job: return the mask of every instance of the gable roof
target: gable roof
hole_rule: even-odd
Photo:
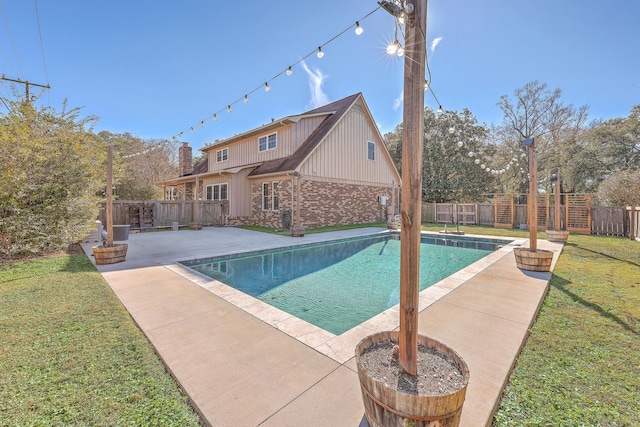
[[[254,176],[293,171],[309,156],[318,145],[342,118],[349,109],[362,94],[358,93],[326,105],[306,112],[300,115],[301,117],[314,115],[329,114],[292,155],[287,157],[266,161],[252,171],[248,176]]]

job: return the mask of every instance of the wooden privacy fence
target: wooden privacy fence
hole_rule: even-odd
[[[195,222],[194,211],[194,204],[199,206],[197,221],[200,225],[209,226],[223,226],[228,212],[228,201],[205,201],[183,200],[166,201],[162,200],[154,201],[129,201],[115,200],[113,204],[113,223],[119,225],[130,225],[131,229],[143,229],[171,227],[173,222],[177,222],[179,226],[186,226]],[[105,205],[103,204],[100,211],[99,218],[105,224]]]
[[[562,199],[566,202],[560,206],[560,228],[579,234],[602,234],[620,236],[629,236],[632,232],[636,237],[640,237],[640,207],[635,208],[613,207],[591,206],[590,195],[563,194]],[[515,197],[511,195],[495,195],[493,202],[487,203],[466,204],[444,203],[423,203],[422,214],[422,221],[431,223],[492,226],[498,228],[523,228],[527,226],[527,204],[515,204]],[[555,228],[556,220],[554,210],[553,198],[542,194],[538,199],[538,226],[542,230]],[[630,230],[631,224],[631,214],[636,215],[635,230]]]

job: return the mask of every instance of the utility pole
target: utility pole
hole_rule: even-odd
[[[422,165],[424,130],[424,91],[426,60],[427,0],[413,0],[413,13],[408,13],[405,30],[404,91],[402,161],[402,195],[401,208],[402,226],[401,230],[400,289],[400,310],[399,361],[403,369],[410,375],[417,375],[418,329],[418,315],[420,264],[422,181]],[[412,4],[408,2],[407,8]]]
[[[1,79],[2,80],[3,80],[25,85],[25,91],[26,95],[25,99],[28,103],[29,102],[31,101],[30,92],[30,86],[34,86],[43,88],[47,89],[51,89],[49,84],[45,85],[34,83],[27,81],[29,80],[25,81],[18,79],[13,79],[7,78],[3,73]]]

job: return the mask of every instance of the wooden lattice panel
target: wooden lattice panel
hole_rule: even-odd
[[[584,234],[591,234],[591,196],[586,194],[566,194],[566,227],[568,231]]]
[[[494,199],[495,213],[494,227],[501,228],[513,228],[514,220],[514,199],[513,195],[495,195]]]
[[[538,227],[541,227],[542,229],[546,229],[549,219],[549,195],[537,195],[537,221]]]

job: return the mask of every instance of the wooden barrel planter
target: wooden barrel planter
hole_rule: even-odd
[[[569,235],[569,231],[565,230],[547,230],[545,231],[547,239],[547,240],[551,242],[560,242],[565,243],[567,240]]]
[[[423,395],[405,392],[372,377],[361,364],[361,357],[366,350],[376,344],[385,342],[398,343],[398,331],[387,331],[377,333],[364,338],[356,348],[356,360],[366,417],[370,427],[403,427],[407,426],[422,427],[454,427],[459,425],[463,405],[469,378],[469,370],[463,359],[454,351],[440,342],[424,336],[418,335],[418,343],[445,355],[457,365],[463,376],[463,386],[449,394],[435,395]]]
[[[301,226],[295,226],[291,227],[291,236],[294,237],[304,237],[305,233],[305,227]]]
[[[400,229],[400,225],[398,222],[394,221],[389,221],[387,224],[387,228],[390,230],[396,230]]]
[[[539,249],[533,252],[528,249],[530,248],[515,248],[514,251],[517,267],[521,269],[529,271],[546,272],[550,271],[553,258],[553,252]]]
[[[128,245],[129,244],[124,243],[122,244],[113,244],[113,246],[94,246],[92,249],[96,264],[99,265],[113,264],[125,261]]]

